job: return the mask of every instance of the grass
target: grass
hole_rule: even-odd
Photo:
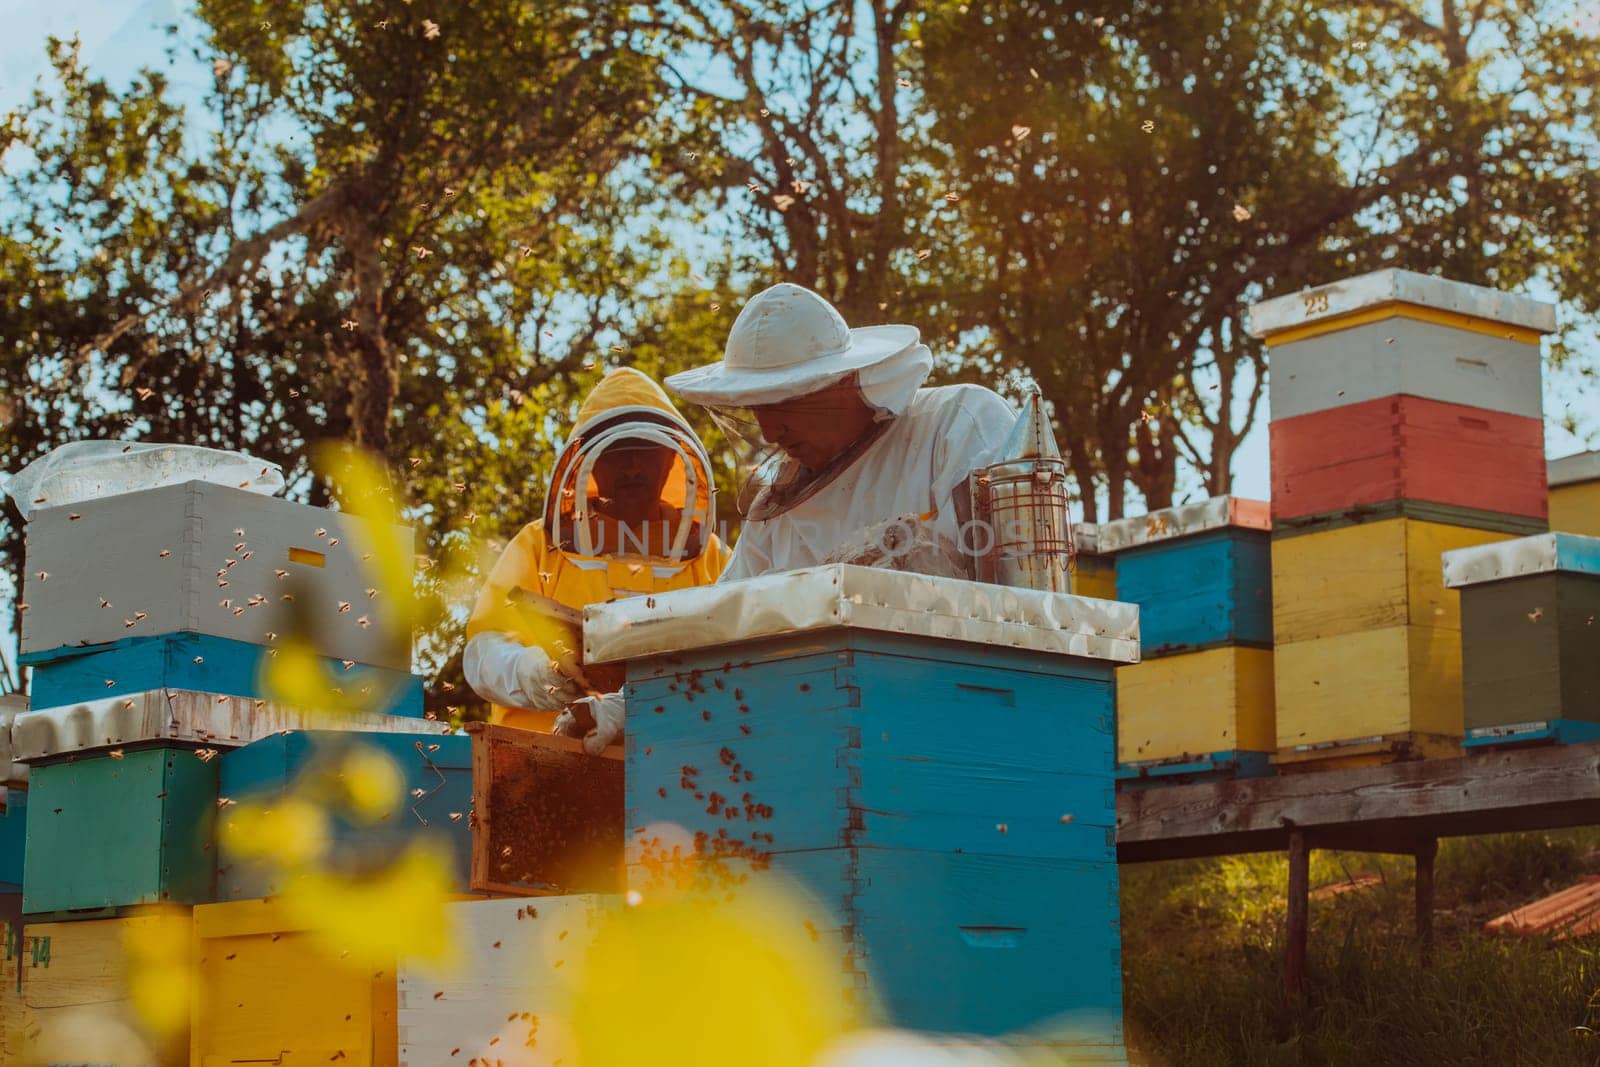
[[[1600,871],[1600,828],[1444,840],[1436,863],[1434,961],[1422,969],[1413,933],[1413,865],[1410,858],[1314,851],[1310,878],[1313,888],[1368,871],[1384,879],[1376,886],[1312,902],[1307,995],[1296,1005],[1286,1003],[1281,975],[1287,862],[1280,853],[1126,866],[1121,869],[1126,1028],[1131,1058],[1139,1064],[1446,1064],[1547,1065],[1600,1063],[1600,938],[1561,942],[1484,934],[1483,921]]]

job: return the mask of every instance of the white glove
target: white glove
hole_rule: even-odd
[[[586,697],[576,702],[587,705],[596,725],[583,739],[584,749],[591,755],[599,756],[604,749],[618,740],[624,730],[625,704],[621,691],[596,696]]]
[[[585,691],[579,682],[561,671],[544,650],[537,646],[525,646],[505,633],[486,632],[476,635],[468,642],[463,655],[463,669],[467,682],[481,696],[497,704],[533,710],[561,711],[572,701],[584,695]]]

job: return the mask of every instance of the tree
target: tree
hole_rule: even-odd
[[[934,4],[920,28],[928,105],[938,115],[930,135],[949,147],[952,177],[961,190],[970,244],[946,278],[950,315],[980,366],[1021,368],[1038,379],[1052,402],[1091,518],[1095,483],[1107,486],[1111,517],[1123,514],[1125,483],[1139,487],[1151,508],[1171,503],[1179,456],[1196,468],[1208,493],[1227,492],[1235,447],[1259,414],[1265,353],[1242,329],[1241,309],[1254,299],[1392,264],[1439,272],[1456,279],[1508,287],[1542,276],[1583,312],[1596,310],[1597,251],[1582,238],[1596,203],[1595,42],[1507,3],[1446,1],[1436,22],[1400,1],[1326,6],[1274,0],[1077,12],[1021,1],[996,5]]]
[[[906,274],[916,261],[916,240],[936,199],[913,154],[905,77],[916,5],[878,0],[857,3],[718,0],[675,0],[643,5],[650,17],[639,25],[656,34],[686,154],[668,165],[688,179],[685,190],[701,194],[702,210],[719,215],[733,258],[734,277],[753,285],[786,279],[815,289],[834,302],[849,322],[874,322],[899,313],[907,302]]]
[[[200,52],[216,77],[198,107],[185,107],[156,72],[119,94],[84,71],[71,46],[53,46],[60,87],[5,123],[5,200],[30,207],[0,219],[1,296],[15,312],[0,322],[0,374],[13,407],[0,446],[11,470],[67,439],[124,434],[249,450],[285,464],[299,493],[328,499],[307,468],[308,445],[321,437],[354,441],[407,473],[409,506],[435,552],[453,528],[503,538],[530,512],[502,506],[503,486],[523,482],[532,454],[569,415],[575,393],[628,329],[631,290],[663,251],[660,236],[638,222],[626,194],[638,184],[659,94],[654,61],[632,48],[624,15],[559,3],[457,5],[436,24],[400,0],[335,5],[306,0],[202,0],[198,9],[210,32]],[[20,537],[12,522],[4,550],[14,573],[20,565]]]

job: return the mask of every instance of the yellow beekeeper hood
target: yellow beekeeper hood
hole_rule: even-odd
[[[543,526],[549,544],[580,555],[590,555],[582,544],[569,543],[574,536],[581,538],[599,491],[593,473],[594,460],[608,447],[642,441],[666,447],[676,453],[674,464],[661,492],[661,505],[680,516],[669,558],[682,559],[702,553],[715,527],[715,503],[710,461],[696,434],[657,383],[633,368],[620,368],[607,374],[582,403],[574,430],[557,457],[545,503]]]

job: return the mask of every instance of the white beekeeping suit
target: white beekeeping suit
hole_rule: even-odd
[[[968,520],[967,483],[971,471],[996,459],[1017,417],[997,393],[975,384],[921,389],[931,369],[931,355],[912,325],[886,325],[852,329],[826,300],[801,286],[781,284],[756,295],[742,310],[730,334],[723,361],[670,377],[665,383],[687,399],[720,414],[792,401],[850,380],[874,418],[869,430],[822,472],[808,471],[791,457],[780,457],[766,466],[766,483],[753,501],[722,581],[837,561],[870,563],[933,573],[963,574],[963,524]],[[928,550],[883,560],[886,525]]]

